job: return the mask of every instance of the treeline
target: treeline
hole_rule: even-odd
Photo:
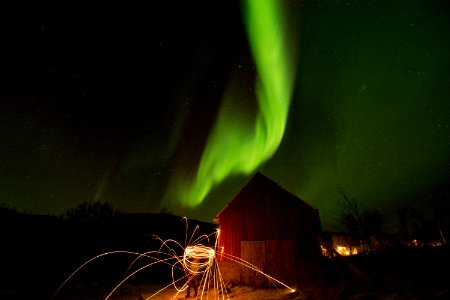
[[[438,192],[426,194],[427,201],[423,201],[431,207],[431,212],[427,215],[422,211],[411,203],[404,206],[399,206],[391,212],[389,218],[385,215],[387,210],[368,208],[355,198],[350,196],[342,189],[338,189],[338,195],[337,199],[341,209],[338,215],[338,221],[342,232],[346,233],[350,238],[349,242],[351,247],[357,247],[365,253],[371,253],[378,249],[396,245],[424,246],[429,245],[448,244],[448,239],[450,231],[450,198],[447,189],[442,189]],[[393,218],[398,223],[394,226],[391,222]]]

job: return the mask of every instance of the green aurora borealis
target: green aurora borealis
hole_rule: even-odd
[[[388,215],[396,206],[418,204],[420,209],[427,206],[427,190],[449,182],[450,144],[449,41],[448,10],[438,11],[433,2],[413,1],[400,1],[388,4],[374,2],[349,8],[337,5],[322,9],[318,15],[303,11],[303,35],[297,94],[297,100],[293,104],[291,116],[284,143],[276,156],[264,169],[269,174],[280,164],[286,167],[286,173],[273,176],[295,194],[300,195],[321,209],[322,219],[330,220],[335,212],[336,187],[340,187],[368,207],[379,208]],[[295,140],[298,144],[298,151],[290,151],[288,145]]]
[[[0,127],[1,133],[0,204],[36,213],[58,213],[83,201],[103,200],[124,211],[158,211],[162,206],[177,214],[208,221],[237,193],[256,171],[260,171],[286,189],[319,209],[324,229],[332,229],[340,208],[336,199],[338,186],[367,207],[380,209],[387,215],[394,215],[396,208],[412,205],[429,214],[429,194],[446,186],[450,178],[450,8],[447,1],[304,0],[282,2],[288,6],[289,18],[282,18],[289,30],[275,30],[277,25],[252,34],[252,19],[243,17],[239,1],[157,4],[152,8],[121,6],[43,9],[9,12],[0,23],[1,58],[0,83]],[[180,205],[180,195],[204,188],[205,200],[196,207]],[[266,42],[276,47],[274,39],[280,41],[280,64],[267,61]],[[286,100],[278,107],[281,117],[274,117],[275,108],[260,105],[273,96]],[[263,141],[273,129],[272,141]],[[258,46],[259,37],[268,38]],[[265,128],[255,136],[255,128]]]
[[[337,188],[341,188],[368,208],[379,209],[387,216],[395,215],[395,210],[399,207],[412,205],[426,214],[430,212],[429,191],[447,184],[450,174],[449,163],[450,145],[449,40],[448,11],[440,11],[430,3],[415,1],[387,4],[372,1],[365,3],[358,1],[349,5],[333,2],[318,1],[313,4],[307,1],[301,12],[301,37],[297,84],[285,136],[277,153],[259,169],[286,189],[319,208],[324,228],[333,228],[339,212]],[[229,187],[239,185],[232,180],[211,194],[210,201],[224,193],[231,198],[239,189]],[[242,186],[248,177],[237,181]]]
[[[184,206],[195,207],[200,204],[211,190],[229,177],[237,175],[253,175],[261,164],[270,159],[277,149],[282,139],[285,130],[295,75],[295,71],[292,66],[296,65],[295,54],[289,53],[289,49],[297,49],[295,37],[287,40],[287,31],[293,29],[288,27],[288,11],[280,6],[278,1],[265,0],[263,1],[243,1],[244,18],[259,78],[255,91],[258,104],[255,115],[245,114],[245,106],[239,104],[255,102],[255,98],[248,98],[230,91],[225,91],[217,121],[208,139],[195,178],[187,181],[177,178],[169,187],[167,199],[176,201],[171,206]]]

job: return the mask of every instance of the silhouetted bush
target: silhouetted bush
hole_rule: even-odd
[[[73,208],[70,208],[66,210],[62,217],[70,221],[80,223],[94,223],[106,220],[114,216],[118,215],[123,214],[120,210],[115,209],[112,204],[108,202],[103,202],[98,201],[94,202],[83,202]]]

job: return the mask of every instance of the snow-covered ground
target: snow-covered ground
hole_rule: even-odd
[[[229,299],[242,300],[251,300],[272,299],[276,300],[287,299],[295,299],[297,294],[290,294],[290,291],[286,289],[256,289],[251,287],[245,286],[237,286],[232,288],[226,297],[218,294],[212,291],[204,292],[202,296],[201,290],[196,298],[194,298],[192,294],[190,299],[206,299],[210,300],[221,299],[227,299],[227,296]],[[185,299],[186,291],[180,292],[177,296],[176,290],[172,289],[157,295],[149,299],[156,300],[181,299]],[[152,293],[142,293],[143,299],[146,299],[152,295]]]
[[[216,300],[220,299],[245,300],[307,300],[324,299],[324,300],[349,299],[448,299],[449,293],[448,288],[441,289],[431,292],[425,294],[408,290],[401,289],[385,291],[365,290],[355,285],[343,284],[337,284],[335,285],[319,286],[313,287],[293,293],[285,289],[258,289],[246,286],[238,286],[232,287],[227,297],[217,297],[217,294],[211,291],[201,294],[201,291],[196,298],[192,297],[188,299]],[[180,300],[185,299],[186,291],[178,292],[171,286],[158,294],[154,295],[162,286],[160,285],[140,283],[142,284],[127,284],[117,290],[108,300]],[[94,285],[92,286],[73,286],[67,290],[63,291],[55,300],[61,299],[68,300],[105,300],[111,290],[111,287],[107,288],[103,286]]]
[[[258,289],[246,286],[236,286],[231,288],[227,295],[219,295],[213,290],[201,292],[201,289],[195,299],[192,292],[190,299],[216,300],[220,299],[251,300],[274,299],[272,300],[291,299],[303,299],[299,293],[292,294],[288,289]],[[157,300],[185,299],[186,291],[179,292],[171,285],[166,289],[156,294],[164,285],[144,284],[129,284],[120,288],[109,297],[108,300],[144,300],[142,299]],[[73,300],[71,299],[83,300],[87,299],[94,300],[104,300],[112,289],[108,289],[98,286],[92,286],[90,287],[84,287],[72,288],[68,291],[60,295],[62,299]],[[55,299],[61,299],[57,297]]]

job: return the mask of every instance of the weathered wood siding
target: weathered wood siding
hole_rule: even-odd
[[[264,241],[241,241],[241,258],[246,261],[251,262],[253,266],[257,268],[262,271],[266,269],[265,266],[266,257],[265,250],[265,245]],[[245,285],[260,287],[263,287],[266,283],[266,279],[264,275],[253,269],[249,267],[243,267],[242,270],[242,283]]]
[[[317,260],[320,255],[318,236],[321,229],[319,215],[317,210],[282,188],[262,174],[257,173],[232,201],[221,211],[217,217],[220,229],[219,246],[223,248],[223,252],[241,258],[241,241],[292,240],[296,264],[298,266],[300,262]]]
[[[295,258],[292,240],[265,240],[265,253],[266,257],[265,268],[266,273],[280,281],[292,287],[296,285],[296,273],[295,262]]]

